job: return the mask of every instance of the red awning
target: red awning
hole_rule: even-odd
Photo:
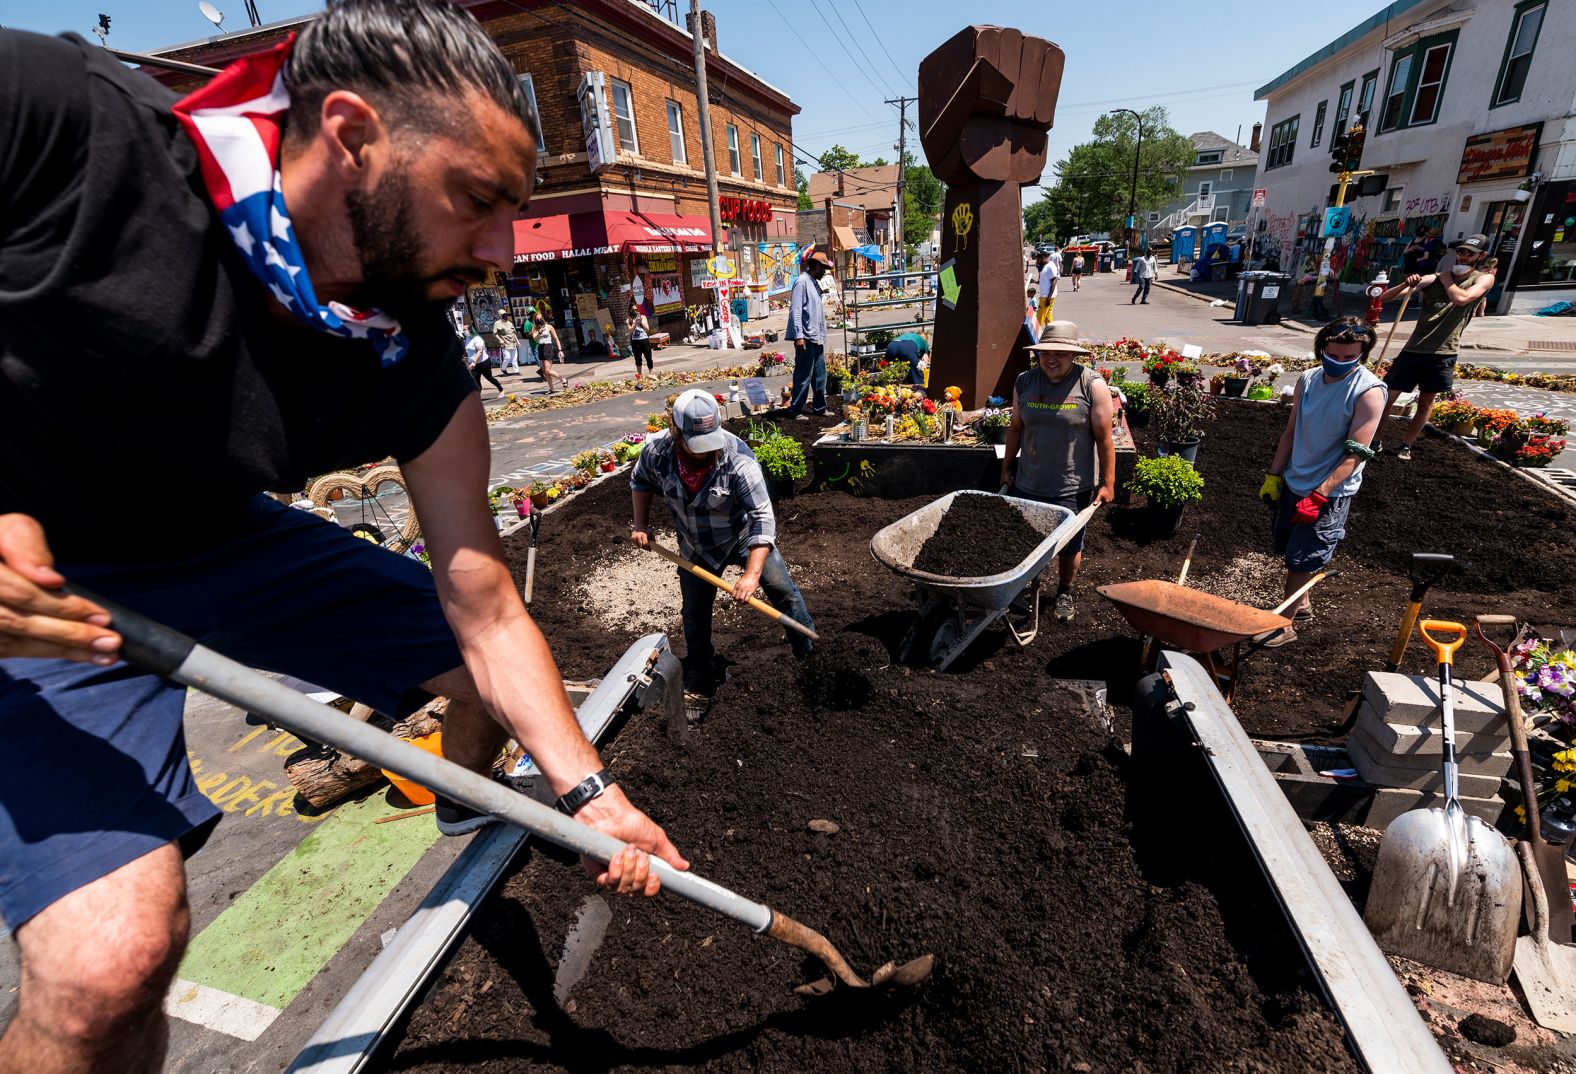
[[[515,263],[538,262],[617,252],[629,247],[655,252],[674,252],[711,249],[709,220],[694,216],[626,211],[610,211],[599,213],[557,214],[514,221]]]

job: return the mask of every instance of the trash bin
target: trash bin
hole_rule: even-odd
[[[1232,319],[1239,322],[1244,321],[1251,297],[1256,295],[1262,276],[1266,274],[1261,271],[1247,271],[1239,274],[1236,301]]]
[[[1110,273],[1113,269],[1114,254],[1107,252],[1098,255],[1098,271],[1102,273]]]
[[[1291,277],[1285,273],[1258,272],[1247,274],[1256,278],[1244,280],[1239,286],[1242,290],[1239,300],[1241,304],[1241,314],[1237,319],[1244,325],[1279,324],[1280,320],[1279,308],[1282,291],[1290,283]]]

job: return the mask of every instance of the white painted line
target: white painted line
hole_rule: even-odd
[[[255,1041],[281,1013],[280,1009],[203,985],[177,978],[166,997],[164,1007],[167,1014],[223,1034],[247,1041]]]

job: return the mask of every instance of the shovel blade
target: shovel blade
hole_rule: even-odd
[[[1576,949],[1553,943],[1545,937],[1524,936],[1517,939],[1514,957],[1514,971],[1534,1021],[1540,1026],[1566,1033],[1576,1033]]]
[[[1364,916],[1370,930],[1384,951],[1486,982],[1501,984],[1508,979],[1514,955],[1522,898],[1521,868],[1505,838],[1475,817],[1464,817],[1453,824],[1442,809],[1413,810],[1392,822],[1382,839]],[[1451,854],[1454,839],[1458,854]]]

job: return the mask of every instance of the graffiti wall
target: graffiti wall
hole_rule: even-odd
[[[791,290],[798,271],[798,246],[794,243],[758,244],[757,267],[760,281],[765,283],[769,294],[778,294]]]
[[[1432,207],[1435,211],[1379,219],[1360,210],[1353,211],[1351,228],[1346,235],[1336,240],[1330,255],[1332,273],[1343,283],[1366,284],[1382,269],[1393,277],[1401,264],[1403,252],[1414,238],[1431,228],[1444,229],[1447,214],[1437,211],[1441,201],[1436,198],[1412,199],[1421,208]],[[1283,269],[1299,277],[1317,275],[1324,250],[1324,240],[1319,237],[1321,213],[1270,215],[1259,238],[1259,257],[1278,259]]]

